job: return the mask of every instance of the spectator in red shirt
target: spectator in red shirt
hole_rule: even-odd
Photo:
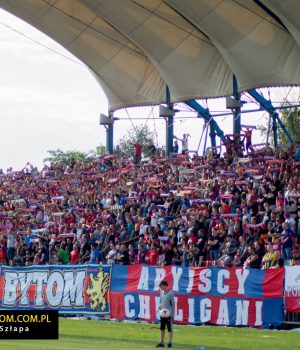
[[[139,164],[141,160],[142,152],[143,145],[138,142],[137,142],[133,145],[134,147],[134,160],[135,164]]]
[[[73,245],[73,249],[70,254],[70,264],[77,264],[79,262],[80,256],[79,251],[79,247],[78,243],[76,243]]]
[[[148,260],[146,259],[149,265],[157,265],[157,261],[159,257],[159,253],[157,249],[153,244],[151,247],[151,249],[148,256],[147,255]]]
[[[5,264],[6,263],[7,253],[7,246],[6,237],[3,237],[2,235],[0,242],[0,262],[1,264]]]

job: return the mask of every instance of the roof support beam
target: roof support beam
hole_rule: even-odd
[[[267,132],[266,143],[269,144],[270,131],[271,127],[271,116],[269,115],[268,125]]]
[[[270,16],[276,21],[283,27],[288,31],[288,30],[285,25],[277,15],[272,11],[264,4],[260,1],[262,0],[252,0],[261,8]]]
[[[106,127],[106,152],[109,154],[113,154],[113,137],[114,125],[112,124],[110,124],[104,127]]]
[[[169,88],[170,87],[166,86],[166,103],[168,108],[172,111],[172,115],[168,116],[166,116],[166,154],[167,156],[171,153],[173,152],[173,148],[174,128],[174,110],[173,105],[171,101],[171,97]]]
[[[216,147],[216,135],[217,137],[218,135],[223,142],[225,138],[224,133],[220,128],[219,126],[213,118],[208,109],[206,109],[199,104],[196,100],[188,100],[183,102],[185,103],[185,104],[193,109],[198,112],[198,116],[204,119],[206,123],[209,123],[210,127],[210,131],[211,145],[212,147]]]
[[[241,129],[241,108],[239,107],[237,107],[233,109],[233,134],[240,135]],[[235,100],[239,102],[240,100],[240,94],[238,91],[238,85],[237,80],[235,75],[233,73],[233,96]]]
[[[277,139],[277,122],[282,129],[286,135],[291,144],[295,143],[294,142],[291,136],[283,123],[280,118],[279,115],[276,110],[273,106],[271,102],[271,101],[266,100],[263,96],[254,89],[252,90],[247,91],[249,95],[253,97],[256,101],[260,103],[260,107],[268,112],[269,112],[270,116],[273,120],[273,121],[274,143],[276,147]],[[275,141],[275,132],[276,134],[276,144]]]
[[[215,126],[211,123],[209,124],[210,130],[210,135],[209,133],[211,140],[211,147],[216,147],[216,133],[214,127]],[[205,140],[205,147],[206,146],[206,142]],[[204,149],[205,152],[206,147]],[[206,138],[207,140],[207,137]]]
[[[277,132],[278,128],[276,118],[274,118],[274,116],[271,116],[271,113],[269,117],[270,118],[272,117],[273,120],[273,123],[272,128],[273,132],[274,146],[277,147],[278,145],[278,137]]]

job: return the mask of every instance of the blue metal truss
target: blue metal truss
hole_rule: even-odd
[[[272,105],[271,101],[266,100],[263,96],[254,89],[252,90],[247,91],[249,95],[253,97],[256,101],[260,103],[260,107],[268,112],[270,116],[273,120],[273,126],[274,144],[276,148],[278,144],[277,131],[277,123],[282,129],[288,138],[291,144],[295,143],[294,142],[291,136],[283,123],[280,118],[278,112],[277,114],[276,108]]]
[[[199,104],[196,100],[188,100],[183,102],[185,103],[185,104],[193,109],[198,112],[199,117],[203,118],[207,124],[208,123],[209,123],[210,129],[211,147],[216,147],[216,136],[219,136],[222,141],[224,141],[225,137],[224,133],[219,126],[212,116],[208,109],[206,109]]]

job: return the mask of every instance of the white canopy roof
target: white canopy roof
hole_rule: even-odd
[[[31,24],[54,39],[71,52],[89,67],[106,93],[111,110],[131,106],[158,104],[165,101],[165,89],[167,84],[171,92],[172,101],[177,102],[195,98],[205,98],[232,95],[232,75],[236,75],[240,91],[266,86],[300,85],[300,27],[298,18],[300,14],[300,1],[292,0],[117,0],[0,0],[0,7],[12,13]]]

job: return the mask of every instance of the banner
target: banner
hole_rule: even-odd
[[[175,297],[175,303],[174,322],[180,324],[200,324],[204,323],[220,325],[261,327],[280,324],[283,319],[283,283],[284,269],[275,269],[263,270],[236,268],[225,269],[221,268],[186,268],[175,266],[159,267],[140,265],[125,266],[121,265],[113,265],[110,296],[110,317],[120,320],[132,320],[139,319],[150,322],[158,321],[160,315],[154,313],[160,302],[159,291],[159,282],[164,279],[168,282],[170,289],[174,291]]]
[[[300,313],[300,266],[286,266],[285,269],[285,307],[287,312]]]
[[[110,266],[88,265],[54,265],[19,267],[2,267],[0,277],[0,309],[15,309],[20,310],[43,309],[56,309],[63,314],[82,314],[93,313],[99,315],[109,315],[109,310],[108,295],[110,279]]]

